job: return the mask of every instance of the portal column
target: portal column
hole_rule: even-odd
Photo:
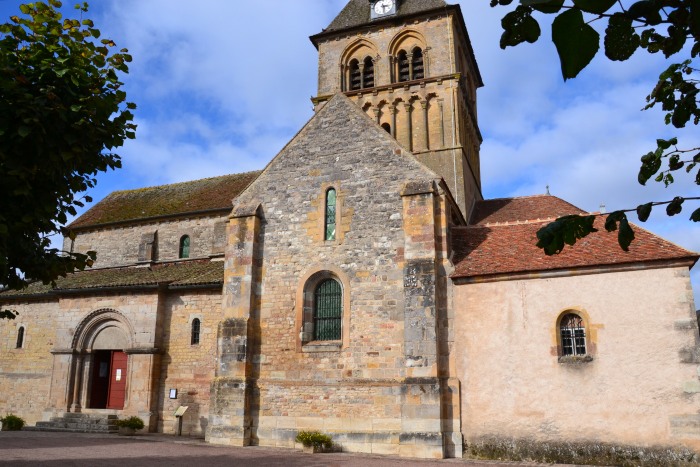
[[[83,372],[84,368],[84,355],[80,352],[73,356],[75,361],[74,368],[73,393],[72,402],[70,409],[71,412],[77,413],[81,412],[82,407],[80,402],[82,393]]]
[[[391,134],[396,140],[397,131],[396,127],[397,123],[397,109],[395,105],[390,105],[389,108],[391,115],[392,119],[391,130]]]

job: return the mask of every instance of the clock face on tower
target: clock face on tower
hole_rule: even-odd
[[[373,18],[384,16],[395,13],[396,7],[395,0],[379,0],[372,3],[372,9],[371,13]]]

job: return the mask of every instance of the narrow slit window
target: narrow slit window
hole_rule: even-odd
[[[320,283],[316,288],[314,292],[314,341],[341,340],[342,308],[342,288],[339,282],[333,279],[327,279]]]
[[[191,330],[191,345],[196,345],[200,343],[200,333],[201,323],[200,319],[196,318],[192,321]]]
[[[363,83],[363,88],[369,88],[374,87],[374,63],[371,57],[366,57],[364,61],[364,67],[363,74],[364,72]]]
[[[18,330],[17,335],[16,348],[21,349],[22,347],[23,349],[25,328],[21,326]]]
[[[325,240],[328,241],[335,240],[336,236],[336,206],[337,208],[336,190],[332,188],[327,191],[326,196],[325,219]]]
[[[190,237],[187,235],[185,235],[181,237],[180,241],[179,254],[179,258],[184,259],[189,258],[190,254]]]
[[[413,50],[412,57],[413,79],[417,80],[418,79],[424,79],[425,75],[424,70],[424,58],[422,50],[418,46]]]
[[[570,313],[561,318],[560,330],[562,351],[562,356],[581,356],[586,355],[586,343],[585,326],[582,318],[576,314]]]

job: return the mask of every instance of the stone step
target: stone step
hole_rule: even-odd
[[[118,429],[116,427],[107,431],[101,431],[97,432],[93,430],[88,430],[73,428],[61,428],[52,426],[50,427],[25,426],[22,431],[30,431],[53,432],[60,432],[83,433],[94,433],[113,434],[118,433]]]
[[[118,418],[116,415],[111,415],[72,413],[67,413],[60,417],[53,417],[48,421],[41,421],[36,423],[35,427],[31,427],[35,431],[60,431],[84,433],[117,433],[119,428],[115,425]]]

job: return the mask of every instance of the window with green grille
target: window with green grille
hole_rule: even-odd
[[[325,241],[335,240],[336,236],[336,190],[332,188],[327,191],[326,198],[325,227]]]
[[[314,292],[314,340],[341,340],[342,307],[342,289],[340,283],[333,279],[327,279],[320,283],[316,288]]]

